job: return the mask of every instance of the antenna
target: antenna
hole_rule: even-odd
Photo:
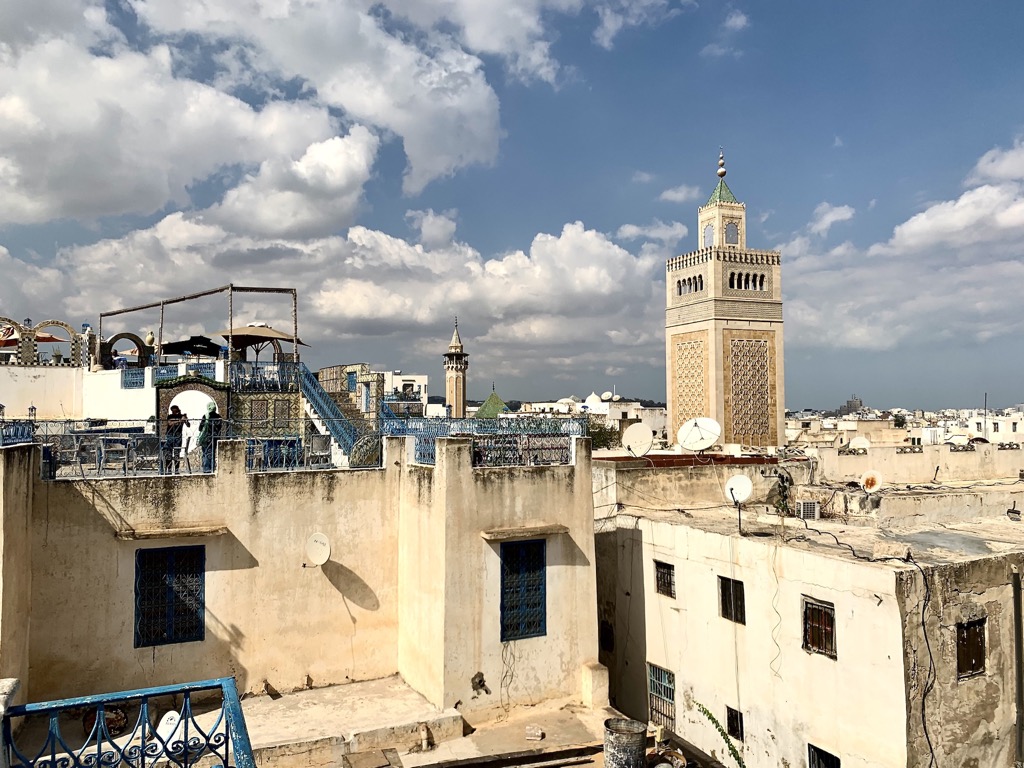
[[[880,489],[882,482],[882,477],[876,470],[869,470],[863,474],[860,480],[860,484],[863,490],[869,494],[876,492]]]
[[[752,493],[753,488],[752,481],[746,475],[740,474],[736,474],[729,478],[725,486],[725,494],[728,500],[734,503],[737,511],[738,529],[742,536],[742,518],[741,507],[742,503],[749,499]]]
[[[721,427],[713,418],[699,417],[686,421],[679,429],[677,435],[677,441],[681,448],[694,452],[702,451],[716,443],[721,435]]]
[[[642,423],[634,423],[625,430],[622,437],[622,445],[633,456],[639,458],[644,456],[652,449],[654,442],[654,434],[652,430]]]
[[[320,567],[329,560],[331,553],[331,546],[328,538],[325,534],[317,532],[313,534],[307,539],[305,549],[307,558],[310,563],[303,563],[303,567]]]

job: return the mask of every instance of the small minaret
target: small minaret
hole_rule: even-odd
[[[468,359],[469,355],[463,351],[463,346],[458,329],[458,322],[456,317],[454,331],[448,349],[444,356],[446,403],[451,418],[466,418],[466,376],[469,364]]]

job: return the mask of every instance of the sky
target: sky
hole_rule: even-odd
[[[443,393],[442,359],[456,314],[470,360],[468,396],[483,399],[493,383],[506,399],[553,398],[607,391],[664,399],[664,261],[697,248],[696,215],[714,187],[719,147],[725,148],[730,188],[747,206],[749,246],[782,250],[787,409],[834,408],[855,393],[873,407],[966,407],[1024,402],[1021,286],[1024,282],[1024,4],[1011,0],[990,2],[738,3],[670,0],[0,0],[0,316],[96,323],[98,313],[228,284],[296,287],[305,361],[313,367],[359,361],[431,375],[433,393]],[[227,322],[226,300],[215,297],[167,308],[165,340],[217,330]],[[237,300],[236,319],[289,327],[291,304],[279,297]],[[155,331],[158,314],[150,311],[105,324],[104,330]]]

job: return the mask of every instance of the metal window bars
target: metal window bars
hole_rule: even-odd
[[[213,763],[236,768],[256,768],[251,745],[234,679],[229,677],[174,685],[141,689],[9,707],[3,715],[3,747],[7,763],[12,768],[133,768],[164,762],[182,768]],[[31,729],[16,728],[22,721],[43,718],[49,726],[43,739],[31,739]],[[82,742],[71,735],[71,731],[85,725],[86,736]],[[221,696],[212,709],[205,701],[217,692]]]
[[[673,672],[648,662],[649,720],[655,724],[664,726],[672,732],[675,728],[675,676]]]

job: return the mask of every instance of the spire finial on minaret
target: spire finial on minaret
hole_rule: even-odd
[[[718,163],[718,167],[717,174],[720,178],[724,178],[727,172],[725,166],[724,153],[724,149],[720,146],[720,153]]]
[[[454,318],[454,323],[456,330],[458,326],[458,321],[457,314]]]

